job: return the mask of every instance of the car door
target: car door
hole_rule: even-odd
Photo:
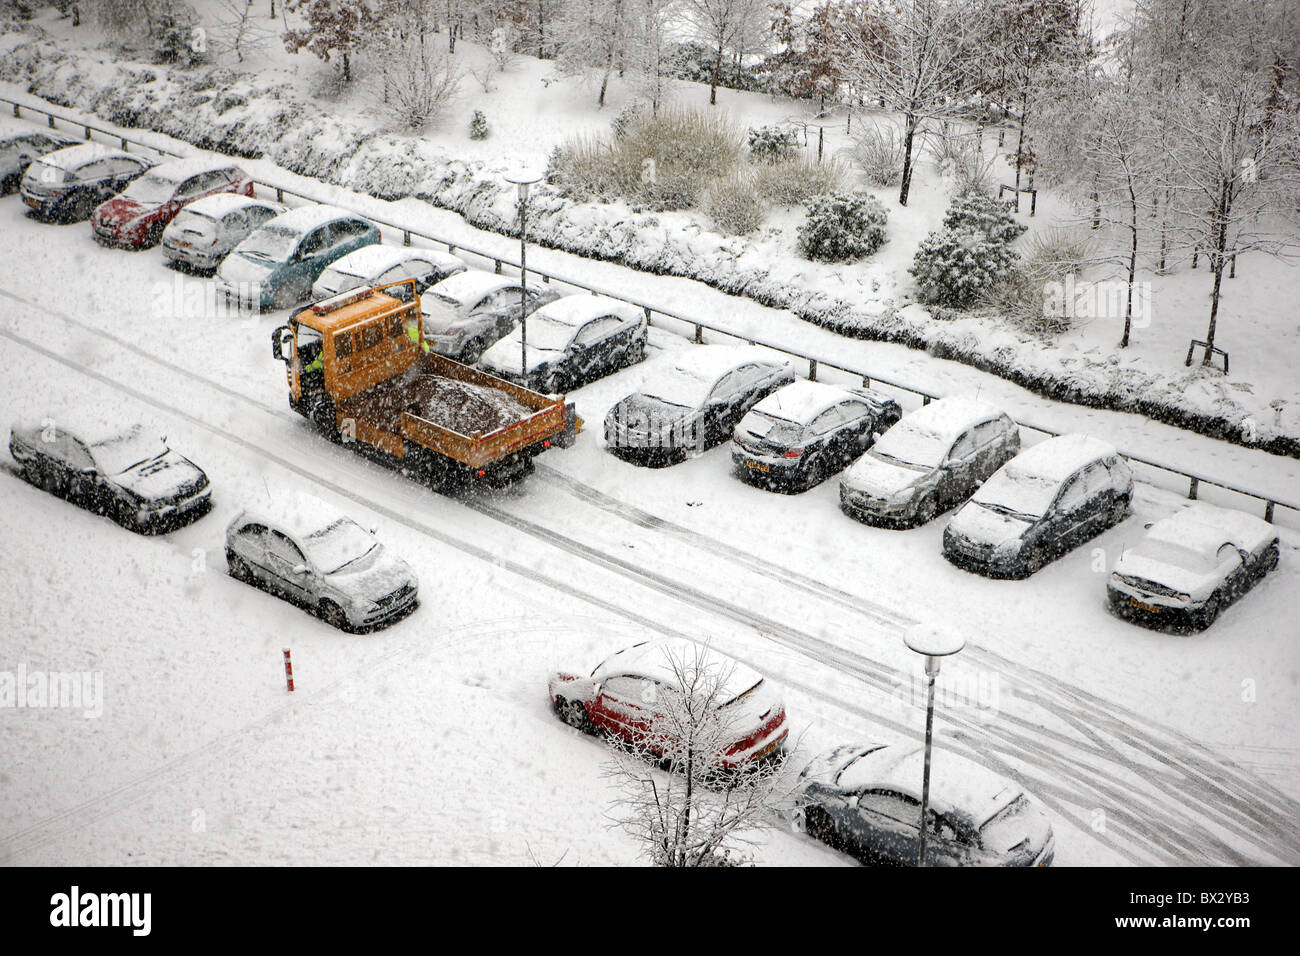
[[[110,157],[107,161],[109,168],[109,178],[105,185],[104,199],[110,198],[125,190],[129,185],[145,171],[144,165],[133,157],[125,156]]]
[[[266,526],[258,522],[247,522],[232,535],[231,549],[244,563],[255,580],[273,589],[277,588],[275,577],[267,553],[269,530]]]
[[[1085,499],[1084,506],[1086,520],[1082,530],[1085,535],[1097,534],[1106,527],[1110,510],[1117,496],[1108,471],[1100,460],[1087,466],[1082,472],[1083,494]]]
[[[577,380],[595,377],[615,367],[616,339],[622,323],[617,317],[607,315],[590,320],[577,331],[570,345],[572,377]]]
[[[1079,471],[1063,483],[1049,515],[1045,546],[1054,550],[1068,550],[1085,534],[1090,515],[1083,472]]]
[[[723,437],[728,437],[736,424],[743,415],[742,406],[744,397],[742,369],[735,369],[721,376],[710,391],[705,404],[705,429],[708,443],[712,443]]]
[[[289,598],[302,603],[312,603],[311,570],[300,570],[307,567],[307,562],[302,552],[290,538],[281,532],[271,529],[266,536],[266,565],[270,572],[274,586]]]
[[[512,332],[518,323],[521,315],[521,291],[518,285],[496,291],[487,296],[472,310],[472,314],[482,317],[491,337],[496,341]]]
[[[944,500],[950,501],[959,500],[969,496],[972,490],[977,472],[978,452],[974,429],[967,429],[954,440],[943,465],[945,486],[948,490]]]
[[[1220,587],[1224,601],[1230,601],[1247,589],[1249,582],[1248,568],[1238,548],[1232,542],[1225,542],[1218,550],[1216,557],[1216,565],[1220,579],[1225,583]]]
[[[868,789],[859,794],[853,808],[855,812],[848,815],[848,831],[845,835],[862,856],[894,864],[911,865],[917,860],[919,848],[918,824],[920,817],[920,803],[907,795],[884,789]]]
[[[82,441],[74,436],[65,434],[60,444],[59,452],[61,466],[65,475],[68,497],[99,513],[105,513],[116,497],[114,487],[106,477],[99,474],[89,450]]]
[[[102,158],[80,166],[70,177],[70,187],[87,205],[98,204],[116,194],[112,188],[113,178],[113,171],[108,158]]]
[[[832,406],[815,416],[804,431],[805,442],[801,465],[809,467],[813,458],[817,459],[821,467],[829,469],[837,459],[838,431],[845,423],[838,406]]]
[[[302,280],[307,284],[315,281],[329,262],[328,254],[331,250],[332,235],[330,223],[317,227],[308,233],[299,244],[292,260],[290,274],[292,278]]]
[[[642,677],[631,675],[617,675],[607,678],[602,682],[598,696],[589,711],[593,722],[598,728],[613,734],[621,739],[637,744],[644,744],[651,732],[656,714],[654,708],[658,696],[654,682]]]

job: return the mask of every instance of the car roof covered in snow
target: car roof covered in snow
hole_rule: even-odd
[[[1235,510],[1197,501],[1188,504],[1172,514],[1153,523],[1146,533],[1148,537],[1184,547],[1206,554],[1215,554],[1225,541],[1232,543],[1235,547],[1252,551],[1259,550],[1277,537],[1276,529],[1263,519]]]
[[[763,362],[776,366],[790,364],[757,346],[745,345],[700,345],[690,346],[674,357],[673,367],[694,378],[712,382],[741,365],[754,362]]]
[[[335,507],[314,496],[301,492],[278,489],[268,495],[255,496],[251,501],[232,521],[229,527],[232,530],[251,521],[285,532],[300,541],[348,516]]]
[[[426,292],[444,295],[462,302],[469,302],[506,288],[517,287],[520,282],[516,279],[476,269],[470,269],[445,279],[429,288]]]
[[[155,423],[135,420],[123,420],[101,415],[90,409],[74,409],[52,412],[40,419],[17,422],[13,426],[14,432],[37,438],[48,423],[56,432],[74,437],[88,446],[95,446],[118,440],[153,435],[161,438],[165,431]]]
[[[379,244],[372,244],[354,250],[330,264],[329,269],[364,277],[374,276],[407,261],[421,261],[440,267],[463,264],[457,257],[436,250],[420,249]]]
[[[960,815],[978,828],[1025,791],[1019,785],[970,760],[945,751],[938,751],[932,755],[930,805],[940,815]],[[845,793],[878,789],[896,791],[920,802],[924,768],[924,747],[908,745],[887,745],[883,746],[864,746],[837,775],[836,786]]]
[[[0,144],[15,138],[39,133],[55,140],[64,140],[72,144],[77,144],[77,138],[71,134],[58,130],[51,129],[21,120],[7,117],[0,117]]]
[[[782,387],[767,396],[754,406],[755,410],[792,422],[806,424],[827,408],[850,399],[861,401],[863,396],[833,385],[801,379]]]
[[[87,142],[53,151],[41,157],[40,161],[46,164],[57,168],[71,171],[81,167],[90,161],[110,156],[129,156],[134,159],[143,161],[148,165],[152,165],[147,158],[136,155],[96,142]]]
[[[765,678],[750,667],[704,645],[682,638],[666,638],[641,643],[617,652],[599,665],[592,677],[602,680],[615,676],[629,675],[656,681],[672,687],[679,687],[679,681],[675,667],[688,672],[698,665],[706,669],[716,668],[721,682],[719,686],[722,696],[729,699],[746,692]]]
[[[1053,481],[1062,481],[1095,460],[1115,456],[1117,452],[1113,446],[1099,439],[1080,433],[1074,433],[1047,439],[1020,453],[1006,465],[1021,474],[1031,475]]]
[[[534,312],[532,317],[543,317],[564,325],[579,326],[592,319],[607,315],[614,315],[626,321],[635,322],[639,320],[643,311],[637,306],[603,295],[565,294]]]
[[[1002,416],[1002,410],[988,403],[967,397],[956,396],[938,399],[906,414],[902,420],[910,427],[927,432],[950,443],[971,427]]]
[[[185,210],[197,212],[215,219],[220,219],[234,211],[249,207],[263,207],[276,210],[278,215],[287,211],[287,207],[272,201],[247,196],[239,193],[223,192],[202,198],[188,205]]]
[[[233,169],[238,168],[228,160],[220,160],[203,157],[194,157],[163,162],[150,169],[150,175],[172,182],[179,183],[192,176],[209,171]]]
[[[296,232],[305,233],[317,227],[338,219],[365,219],[348,210],[332,205],[312,203],[291,209],[265,223],[263,228],[274,227]]]

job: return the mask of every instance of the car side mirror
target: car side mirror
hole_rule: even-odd
[[[310,572],[307,565],[303,564],[295,565],[292,570],[295,575],[304,575]]]
[[[1148,530],[1152,527],[1154,522],[1146,522],[1144,525],[1144,530]]]

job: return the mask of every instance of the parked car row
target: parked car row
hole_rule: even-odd
[[[319,500],[304,494],[241,511],[227,526],[224,547],[231,576],[271,592],[314,613],[333,626],[346,630],[368,630],[391,623],[416,607],[419,583],[408,565],[388,553],[372,533]],[[24,478],[32,484],[141,534],[168,533],[204,517],[212,508],[212,484],[202,469],[167,445],[165,437],[140,424],[61,416],[37,424],[12,426],[9,449]]]
[[[562,721],[582,733],[594,734],[679,769],[685,744],[680,738],[683,727],[702,728],[690,745],[698,758],[703,749],[711,770],[740,774],[766,761],[783,760],[789,732],[786,711],[779,691],[756,670],[715,650],[679,638],[639,642],[600,661],[588,675],[560,671],[547,683],[551,706]],[[795,828],[866,863],[913,866],[918,859],[924,750],[920,746],[856,745],[839,746],[810,760],[797,779],[792,817]],[[927,863],[938,865],[1047,866],[1054,861],[1055,844],[1051,826],[1042,805],[1015,783],[955,754],[934,754],[926,825]],[[714,724],[686,720],[688,692],[696,694],[695,712],[711,708]]]

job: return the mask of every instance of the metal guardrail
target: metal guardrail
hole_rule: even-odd
[[[603,295],[634,305],[643,310],[649,324],[671,329],[663,320],[689,327],[695,343],[704,343],[705,332],[761,346],[807,363],[807,377],[815,382],[821,369],[837,370],[861,381],[862,386],[882,385],[919,398],[923,405],[938,399],[939,395],[880,376],[743,334],[694,317],[669,311],[623,293],[531,267],[528,271],[540,277],[544,283],[555,282],[593,294]],[[1264,504],[1264,519],[1273,523],[1277,508],[1287,509],[1300,519],[1300,505],[1295,504],[1121,451],[1126,460],[1187,481],[1185,496],[1193,501],[1199,498],[1202,487],[1216,488]],[[20,118],[23,111],[45,116],[49,127],[56,128],[56,120],[81,130],[89,141],[94,131],[118,143],[124,151],[133,146],[164,156],[184,158],[184,154],[146,143],[99,126],[0,96],[0,102],[11,104],[13,115]],[[367,220],[402,234],[404,246],[411,246],[413,237],[446,247],[450,253],[466,253],[491,262],[496,273],[501,273],[504,266],[519,268],[518,263],[505,256],[365,214]],[[333,204],[321,198],[281,185],[254,179],[255,187],[273,192],[280,203],[287,196],[307,202]],[[1062,433],[1018,419],[1020,427],[1052,437]]]

